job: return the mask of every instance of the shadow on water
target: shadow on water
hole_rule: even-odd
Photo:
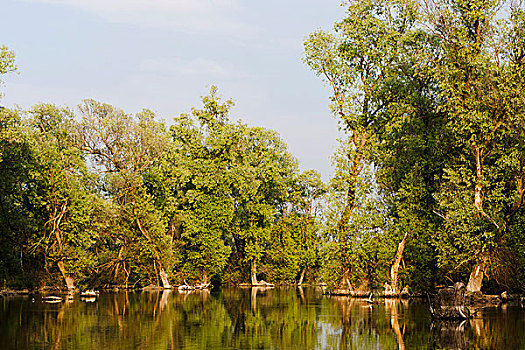
[[[72,301],[53,304],[44,303],[40,296],[25,298],[20,297],[0,299],[0,331],[3,349],[242,349],[248,348],[265,349],[468,349],[514,349],[524,347],[525,312],[519,307],[504,309],[486,309],[476,318],[462,323],[432,322],[427,305],[418,301],[378,299],[372,304],[363,300],[346,297],[323,296],[320,289],[311,288],[249,288],[245,289],[227,288],[211,292],[181,293],[177,291],[103,293],[93,302],[85,302],[76,295]]]

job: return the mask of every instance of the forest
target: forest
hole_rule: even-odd
[[[343,2],[344,16],[330,31],[316,30],[305,39],[303,61],[331,92],[330,107],[342,133],[337,152],[332,157],[335,172],[325,184],[316,170],[303,171],[277,132],[230,119],[234,101],[222,98],[216,86],[212,86],[200,105],[166,123],[148,108],[134,115],[106,103],[87,99],[74,108],[42,103],[27,109],[0,107],[0,286],[8,288],[54,286],[71,289],[114,287],[131,288],[154,286],[169,288],[186,283],[234,284],[267,282],[289,284],[324,283],[332,290],[344,288],[352,293],[380,290],[386,295],[426,292],[462,280],[470,292],[525,291],[525,212],[523,206],[525,181],[525,9],[520,1],[484,0],[352,0]],[[0,76],[17,70],[14,52],[3,45],[0,50]]]

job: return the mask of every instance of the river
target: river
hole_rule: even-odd
[[[71,300],[53,304],[43,302],[40,295],[21,297],[5,297],[0,300],[0,349],[263,349],[521,349],[525,349],[525,310],[519,306],[488,308],[481,311],[476,318],[463,322],[432,322],[427,303],[420,300],[375,299],[373,305],[358,299],[324,296],[318,288],[299,288],[253,289],[223,288],[210,292],[182,294],[177,291],[101,293],[96,300],[83,301],[78,294]]]

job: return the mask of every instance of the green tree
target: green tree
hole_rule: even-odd
[[[77,147],[74,130],[75,126],[74,118],[70,110],[50,105],[37,105],[30,112],[31,139],[35,158],[37,166],[33,174],[35,184],[32,214],[38,217],[41,228],[35,232],[36,236],[32,240],[30,250],[41,249],[46,262],[57,266],[68,289],[75,289],[75,280],[81,277],[86,268],[93,264],[93,260],[89,253],[89,248],[94,242],[89,232],[90,220],[91,201],[90,195],[86,188],[90,182],[83,156]]]
[[[303,283],[307,270],[316,266],[318,255],[321,206],[321,202],[325,193],[325,187],[317,171],[310,170],[298,175],[293,182],[288,191],[287,203],[276,217],[276,222],[271,226],[269,245],[266,256],[264,269],[270,280],[275,281],[297,281],[299,285]]]
[[[352,232],[349,227],[356,207],[359,177],[360,173],[371,160],[371,151],[387,118],[386,109],[390,101],[389,95],[384,93],[384,85],[392,79],[391,68],[397,59],[399,46],[416,20],[416,8],[411,1],[383,1],[367,0],[365,1],[350,1],[347,5],[347,16],[335,25],[335,34],[320,31],[312,34],[305,43],[305,61],[315,73],[328,83],[332,90],[332,109],[348,138],[348,147],[344,147],[345,161],[344,176],[339,177],[344,181],[345,195],[339,198],[345,204],[340,206],[339,218],[333,218],[335,223],[333,229],[342,254],[341,261],[343,265],[342,282],[350,285],[350,277],[352,273],[350,269]]]
[[[240,264],[250,264],[250,280],[252,284],[257,284],[257,266],[265,254],[269,243],[271,228],[277,215],[287,203],[288,189],[292,182],[297,171],[297,164],[276,132],[257,127],[248,127],[240,125],[238,142],[234,155],[236,166],[231,169],[234,190],[233,195],[235,199],[235,212],[233,224],[233,238],[236,256]]]
[[[382,93],[388,96],[389,101],[385,112],[386,120],[374,149],[373,156],[377,180],[382,193],[385,197],[385,203],[391,222],[389,235],[396,237],[400,242],[390,270],[390,284],[394,293],[398,292],[404,283],[415,289],[429,290],[436,282],[442,282],[436,266],[436,248],[430,244],[441,222],[441,218],[434,213],[437,207],[435,196],[440,187],[445,159],[452,143],[449,131],[446,127],[447,115],[440,107],[442,102],[439,85],[434,78],[433,71],[439,55],[439,38],[431,33],[427,33],[420,24],[423,17],[418,15],[416,24],[404,36],[398,48],[397,55],[390,69],[390,79],[382,86]],[[398,270],[400,262],[404,265],[402,273]]]
[[[335,173],[328,185],[328,193],[325,214],[326,226],[324,230],[325,235],[321,253],[322,261],[322,275],[331,288],[335,288],[343,282],[350,292],[367,293],[370,288],[388,280],[387,272],[391,258],[395,253],[397,237],[390,234],[390,228],[393,222],[387,215],[387,206],[384,198],[380,192],[375,177],[375,170],[370,166],[365,166],[358,178],[354,214],[348,224],[347,235],[341,236],[334,228],[333,222],[336,222],[345,203],[345,198],[349,184],[347,179],[349,161],[346,156],[348,147],[352,147],[351,143],[341,141],[341,146],[333,158],[335,169]],[[347,270],[348,276],[346,280],[341,281],[341,274]]]
[[[171,128],[173,142],[166,167],[170,175],[168,185],[174,215],[177,219],[175,230],[180,241],[182,251],[183,277],[208,283],[212,277],[220,276],[231,252],[231,247],[225,243],[230,230],[234,211],[234,200],[232,196],[230,170],[233,166],[230,153],[236,138],[236,125],[229,124],[228,115],[233,102],[229,100],[222,102],[218,94],[216,87],[212,87],[209,95],[202,98],[202,109],[193,108],[190,115],[185,114],[175,119],[175,123]]]
[[[0,185],[0,271],[2,278],[10,283],[30,284],[33,277],[29,274],[33,271],[28,271],[29,263],[25,258],[26,245],[37,225],[33,213],[34,182],[32,176],[36,161],[32,149],[20,111],[0,108],[0,176],[2,180]]]
[[[471,291],[480,291],[484,272],[488,270],[498,250],[504,248],[509,226],[522,206],[525,156],[523,145],[524,121],[524,48],[523,33],[525,25],[523,8],[514,3],[506,5],[503,1],[478,1],[458,0],[449,2],[436,2],[434,9],[428,16],[431,30],[440,40],[440,58],[435,69],[435,79],[439,82],[443,101],[442,107],[448,114],[447,126],[453,138],[453,145],[446,163],[444,180],[438,198],[443,223],[438,245],[440,264],[454,270],[461,272],[463,268],[470,265],[472,269],[467,289]]]
[[[145,183],[145,176],[159,166],[166,153],[168,138],[164,125],[156,121],[153,113],[147,110],[137,114],[135,118],[114,107],[91,100],[85,100],[80,107],[82,118],[78,131],[81,149],[92,157],[92,161],[102,175],[105,183],[104,194],[110,197],[118,207],[121,223],[125,229],[116,239],[119,253],[117,261],[121,259],[123,254],[135,260],[137,270],[141,269],[146,276],[152,268],[164,288],[171,288],[169,280],[173,265],[174,243],[167,218],[155,207],[155,198],[149,193]]]

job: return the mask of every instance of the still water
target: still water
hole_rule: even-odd
[[[421,301],[376,300],[373,304],[351,298],[323,296],[317,288],[236,289],[231,288],[199,293],[183,294],[177,291],[102,293],[95,302],[82,301],[77,294],[72,301],[53,304],[43,303],[40,296],[0,298],[0,349],[258,349],[525,349],[525,311],[517,306],[513,307],[484,309],[477,318],[461,323],[432,323],[427,304]]]

